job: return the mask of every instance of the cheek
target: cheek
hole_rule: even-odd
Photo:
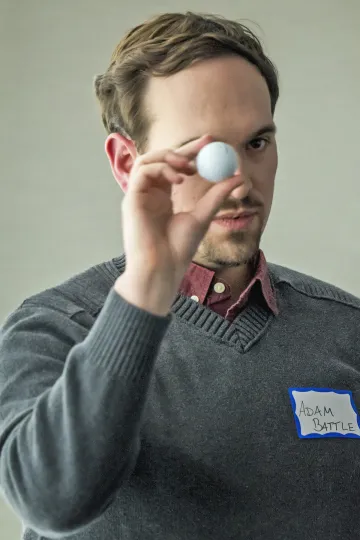
[[[264,216],[265,220],[264,227],[267,221],[268,220],[272,205],[274,192],[275,177],[277,169],[278,160],[276,151],[275,150],[268,161],[267,161],[263,179],[262,188],[262,193],[265,205],[264,210]]]
[[[262,217],[265,225],[271,209],[274,190],[274,183],[277,166],[277,155],[275,151],[268,154],[253,170],[253,203],[259,203],[263,206]]]
[[[275,142],[272,148],[272,150],[269,157],[269,171],[271,171],[271,173],[273,180],[274,180],[277,169],[278,163],[278,155],[276,142]]]
[[[264,162],[262,167],[262,171],[261,178],[262,176],[261,189],[265,200],[265,204],[270,204],[273,194],[275,177],[277,169],[278,160],[277,156],[276,145],[272,151]]]

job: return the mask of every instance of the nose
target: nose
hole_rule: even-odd
[[[249,175],[246,170],[246,168],[243,161],[241,161],[237,169],[233,175],[241,175],[244,181],[244,183],[237,187],[231,192],[230,196],[235,199],[241,200],[246,198],[249,194],[253,187],[253,185]]]

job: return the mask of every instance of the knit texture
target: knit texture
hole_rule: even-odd
[[[299,439],[287,389],[291,387],[318,387],[352,391],[355,404],[360,411],[360,300],[336,287],[281,266],[269,264],[270,275],[280,311],[276,317],[258,295],[252,295],[247,306],[232,323],[189,298],[178,294],[169,317],[154,316],[128,303],[115,292],[112,286],[126,265],[123,256],[93,267],[53,288],[30,297],[6,319],[0,335],[0,484],[6,499],[24,523],[24,540],[63,538],[74,540],[281,540],[355,539],[360,529],[360,439]]]

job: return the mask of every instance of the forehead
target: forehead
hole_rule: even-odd
[[[255,66],[238,56],[230,56],[201,61],[186,69],[168,77],[152,77],[149,82],[145,103],[152,120],[149,138],[150,146],[164,146],[164,136],[169,146],[198,134],[209,133],[220,138],[242,137],[272,121],[270,94],[265,80]]]

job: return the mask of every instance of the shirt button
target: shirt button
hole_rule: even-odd
[[[195,301],[195,302],[199,302],[199,297],[195,295],[191,296],[191,299]]]
[[[219,282],[214,285],[214,290],[215,292],[220,294],[224,292],[226,287],[224,287],[226,286],[222,283]]]

